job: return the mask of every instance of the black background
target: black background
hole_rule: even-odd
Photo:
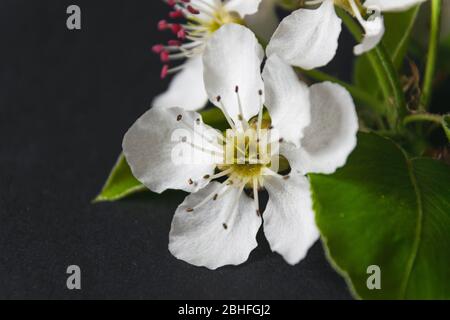
[[[317,298],[346,299],[351,297],[343,279],[335,273],[325,258],[320,241],[311,249],[306,259],[294,267],[287,265],[279,255],[272,253],[260,231],[258,238],[259,247],[253,251],[248,262],[236,267],[225,267],[215,271],[195,267],[174,258],[168,251],[168,235],[173,212],[184,197],[182,193],[169,192],[163,197],[148,193],[115,203],[90,204],[92,199],[100,189],[121,150],[121,140],[128,127],[149,108],[152,98],[166,87],[168,82],[159,80],[160,62],[151,52],[151,45],[168,37],[156,31],[156,22],[167,14],[168,8],[160,0],[124,1],[0,0],[0,171],[0,298],[78,299],[86,298],[219,299],[313,299]],[[351,44],[342,49],[330,70],[345,78],[350,72]],[[80,5],[82,12],[82,31],[69,31],[66,27],[66,7],[71,4]],[[80,265],[82,272],[82,291],[66,290],[66,267],[73,264]],[[348,42],[348,36],[343,34],[344,41]]]

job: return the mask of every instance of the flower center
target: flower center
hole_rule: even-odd
[[[230,181],[237,182],[244,185],[248,188],[254,188],[256,183],[257,188],[262,187],[263,183],[262,177],[266,169],[275,167],[278,169],[277,157],[272,157],[278,146],[280,140],[272,131],[273,127],[270,125],[270,121],[262,119],[261,115],[247,123],[243,118],[240,127],[227,130],[224,142],[224,157],[223,164],[218,166],[219,170],[224,174],[228,175]]]
[[[159,55],[163,65],[161,72],[161,78],[165,78],[167,75],[178,72],[183,68],[183,60],[197,56],[203,53],[206,42],[212,34],[225,24],[232,23],[242,24],[244,22],[237,13],[227,11],[221,1],[213,4],[202,0],[196,0],[195,5],[189,0],[167,0],[167,4],[172,7],[172,11],[169,11],[169,20],[162,20],[158,22],[158,29],[161,31],[171,31],[176,38],[169,40],[167,44],[158,44],[153,46],[152,51]],[[177,61],[182,61],[182,63],[175,66],[170,66],[170,64]]]

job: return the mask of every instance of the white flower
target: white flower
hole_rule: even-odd
[[[365,33],[364,38],[354,49],[354,53],[358,55],[371,50],[381,41],[385,30],[383,17],[380,12],[405,10],[427,0],[366,0],[363,4],[358,0],[305,0],[305,4],[311,7],[296,10],[283,20],[274,34],[267,48],[268,55],[276,53],[288,63],[306,69],[312,69],[326,65],[335,56],[338,45],[338,40],[341,30],[341,20],[336,14],[334,5],[341,6],[355,17],[363,28]],[[369,19],[364,19],[362,15],[364,11],[370,14]]]
[[[181,105],[188,110],[197,110],[203,107],[207,101],[207,96],[204,90],[203,77],[202,55],[208,39],[223,25],[229,23],[243,23],[243,17],[256,13],[261,0],[166,0],[173,9],[169,14],[170,21],[162,20],[158,23],[159,30],[170,30],[177,39],[171,40],[166,44],[160,44],[153,46],[153,51],[160,55],[161,59],[164,64],[160,75],[164,79],[167,75],[176,73],[169,86],[168,90],[154,99],[152,106],[156,108],[172,107]],[[180,19],[185,22],[179,23]]]
[[[152,191],[161,192],[167,189],[179,189],[192,192],[175,211],[169,238],[169,250],[176,257],[194,265],[214,269],[226,265],[237,265],[246,261],[251,251],[257,246],[256,235],[263,222],[265,235],[273,251],[280,253],[288,263],[295,264],[305,257],[308,250],[319,237],[314,218],[309,182],[305,174],[314,172],[331,173],[344,164],[348,155],[356,145],[357,119],[353,102],[349,93],[337,84],[327,83],[316,84],[309,88],[299,80],[292,68],[274,54],[267,60],[261,77],[260,69],[264,54],[255,36],[248,28],[235,24],[228,24],[219,29],[207,43],[203,57],[206,91],[211,102],[221,109],[229,122],[232,134],[236,136],[254,127],[257,139],[244,139],[244,145],[235,149],[234,142],[202,122],[201,114],[180,108],[149,109],[126,133],[123,144],[123,151],[135,177]],[[176,164],[171,160],[175,149],[180,145],[180,141],[197,153],[202,150],[202,160],[195,163]],[[256,150],[257,158],[266,160],[254,162],[247,158],[243,163],[233,159],[231,163],[224,160],[232,142],[233,158],[242,150]],[[271,165],[281,154],[289,160],[292,172],[284,177]],[[258,190],[266,188],[270,199],[262,216],[260,212]],[[208,156],[211,151],[222,154],[221,160],[215,162]],[[264,104],[271,118],[270,125],[262,118]],[[172,132],[189,132],[191,139],[177,135],[175,140]],[[271,139],[262,139],[260,133],[264,128]],[[245,189],[253,190],[253,199],[245,193]],[[220,184],[218,178],[227,179]]]

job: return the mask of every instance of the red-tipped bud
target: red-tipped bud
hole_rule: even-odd
[[[189,6],[188,4],[187,9],[189,12],[190,13],[194,15],[196,15],[200,13],[201,12],[190,5]]]
[[[177,37],[180,39],[185,39],[186,35],[186,33],[184,29],[180,29],[177,33]]]
[[[157,54],[160,54],[164,49],[164,45],[160,44],[156,44],[158,45],[154,45],[152,48],[152,51]]]
[[[165,79],[163,78],[167,77],[169,69],[169,66],[168,65],[164,65],[161,71],[160,77],[162,78],[160,79]]]
[[[160,20],[158,23],[158,30],[162,31],[168,29],[170,26],[167,22],[166,20]]]
[[[184,15],[182,11],[183,10],[176,10],[171,12],[170,11],[169,16],[170,18],[174,19],[183,17]]]
[[[182,45],[182,42],[178,40],[169,40],[168,43],[169,46],[174,46],[178,47]]]
[[[168,62],[169,62],[170,58],[169,57],[169,53],[167,51],[163,51],[161,52],[160,53],[160,57],[161,61],[165,63]]]

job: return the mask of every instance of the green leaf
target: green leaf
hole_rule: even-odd
[[[383,42],[396,68],[400,68],[406,55],[411,35],[415,20],[419,11],[419,6],[418,6],[404,12],[394,13],[384,13],[386,32],[383,38]],[[381,91],[379,85],[375,76],[367,76],[370,75],[375,75],[375,72],[366,54],[356,58],[354,69],[354,84],[372,94],[377,94]]]
[[[147,190],[132,174],[131,170],[122,153],[120,155],[109,176],[105,184],[100,193],[94,200],[94,202],[114,201],[118,200],[135,193]]]
[[[450,299],[450,167],[442,163],[429,159],[408,159],[403,151],[392,141],[373,134],[359,134],[358,146],[349,158],[347,165],[332,175],[310,175],[317,223],[322,235],[329,259],[336,268],[347,280],[356,296],[365,299],[432,299]],[[381,270],[381,289],[369,290],[367,286],[368,273],[367,268],[372,265],[378,265]]]
[[[94,202],[113,201],[122,199],[132,194],[147,190],[147,188],[140,183],[132,174],[131,170],[122,153],[120,155],[99,195],[94,200]],[[219,130],[225,130],[228,126],[225,117],[219,108],[211,108],[201,112],[203,120],[205,123]]]

